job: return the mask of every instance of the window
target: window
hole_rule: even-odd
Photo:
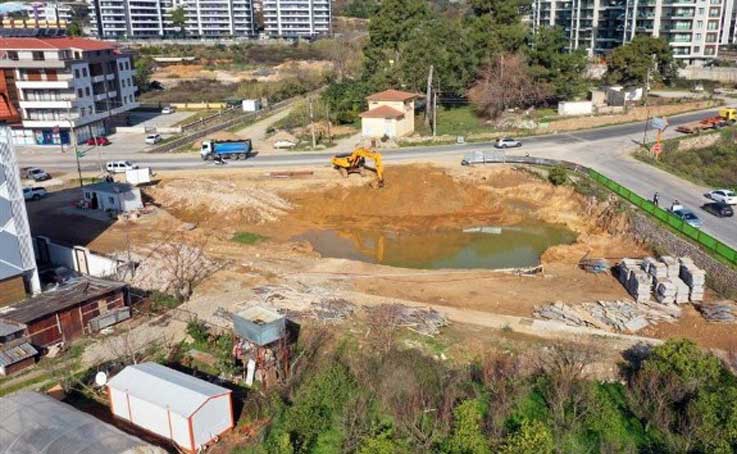
[[[698,8],[698,14],[699,16],[703,16],[705,13],[705,8]]]
[[[115,199],[111,196],[108,197],[109,204],[114,205],[115,203]]]
[[[704,53],[705,55],[709,55],[711,56],[715,55],[716,51],[716,47],[712,46],[707,46],[706,48],[705,46]]]
[[[77,89],[77,96],[80,98],[84,97],[83,91],[80,87],[80,89]]]
[[[80,74],[79,69],[75,69],[74,71],[74,75],[75,79],[76,79],[80,78]]]
[[[695,39],[696,41],[700,41],[702,38],[702,34],[700,33],[696,33],[695,35]]]
[[[82,71],[83,77],[88,77],[88,72],[86,67],[85,67],[81,69],[83,70]]]
[[[88,86],[89,87],[85,87],[85,90],[86,96],[90,96],[91,92],[90,94],[90,87]]]
[[[717,21],[709,21],[707,25],[707,29],[710,30],[717,30],[719,26],[719,22]]]
[[[696,28],[701,29],[703,28],[704,24],[704,22],[700,20],[696,22],[698,23],[697,24]]]
[[[709,11],[709,16],[712,17],[719,17],[720,15],[720,9],[718,8],[710,8]]]
[[[35,61],[44,61],[45,59],[45,57],[44,52],[40,51],[33,51],[32,54],[32,59]]]
[[[719,36],[715,33],[707,33],[706,38],[706,42],[710,43],[714,43],[717,42],[717,36]]]
[[[7,58],[10,60],[14,61],[18,61],[19,59],[18,52],[16,51],[8,51],[7,54]]]
[[[700,46],[694,46],[693,48],[693,52],[694,54],[699,53],[700,53]]]
[[[81,59],[81,53],[79,51],[75,51],[74,54],[74,58],[77,59]]]

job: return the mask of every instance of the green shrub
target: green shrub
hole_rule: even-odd
[[[202,345],[207,345],[209,338],[209,330],[203,321],[196,319],[191,319],[187,324],[186,331],[189,336],[194,340],[195,344]]]
[[[267,239],[266,237],[256,233],[248,232],[238,232],[233,235],[231,240],[235,242],[248,245],[252,245]]]
[[[562,185],[566,183],[568,179],[568,172],[563,166],[557,166],[550,169],[548,176],[548,181],[552,184],[556,186]]]

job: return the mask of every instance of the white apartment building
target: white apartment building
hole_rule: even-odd
[[[262,0],[265,33],[270,36],[290,38],[301,37],[308,37],[331,34],[332,29],[332,17],[331,0]]]
[[[178,36],[180,32],[179,27],[172,25],[171,12],[180,7],[184,9],[186,21],[184,31],[188,37],[220,37],[251,36],[255,34],[253,11],[253,0],[88,0],[91,25],[99,37],[116,39],[127,38],[159,38],[169,36]]]
[[[590,55],[603,54],[622,44],[629,42],[637,35],[647,35],[664,38],[673,48],[674,57],[691,65],[701,65],[717,57],[719,45],[724,39],[723,30],[729,30],[734,0],[533,0],[532,26],[536,29],[543,26],[560,26],[567,35],[572,49],[585,49]]]
[[[35,2],[26,6],[26,10],[29,18],[34,20],[45,21],[52,23],[58,23],[67,24],[71,22],[73,17],[73,9],[69,4],[57,2]]]
[[[12,72],[14,83],[5,89],[16,92],[7,98],[16,99],[22,120],[22,129],[16,128],[14,135],[17,142],[45,145],[71,143],[72,127],[78,142],[82,142],[93,136],[107,134],[113,117],[136,107],[133,63],[130,56],[121,54],[109,43],[88,38],[0,38],[0,70]]]

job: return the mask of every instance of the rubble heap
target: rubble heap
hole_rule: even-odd
[[[722,301],[713,303],[704,303],[697,305],[697,308],[707,321],[721,323],[737,323],[737,302],[724,300],[726,301]]]
[[[587,327],[624,332],[636,332],[648,326],[663,322],[674,322],[679,318],[681,313],[680,308],[674,305],[668,305],[651,302],[639,303],[628,301],[598,301],[594,303],[586,303],[574,307],[561,302],[557,302],[537,309],[533,315],[543,319],[559,321],[571,326]]]

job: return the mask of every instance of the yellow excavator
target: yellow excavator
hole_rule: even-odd
[[[383,187],[384,183],[384,177],[383,179],[384,169],[382,160],[382,156],[379,152],[366,148],[361,147],[355,149],[352,153],[348,154],[337,155],[332,158],[331,162],[334,168],[340,171],[341,174],[346,177],[353,173],[365,174],[366,166],[366,159],[374,160],[374,169],[368,168],[376,173],[377,181],[379,188]]]

